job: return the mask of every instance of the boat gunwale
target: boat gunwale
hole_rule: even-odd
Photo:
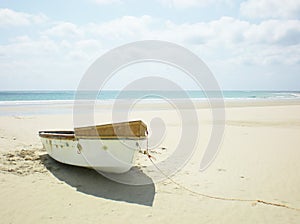
[[[80,137],[76,137],[74,132],[72,131],[39,131],[39,137],[43,138],[52,139],[59,139],[72,140],[87,139],[96,140],[94,139],[105,140],[142,140],[147,138],[147,136],[134,137],[132,136],[128,137],[120,136],[121,137],[115,136],[92,136]],[[64,134],[64,132],[68,132],[68,134]]]
[[[39,131],[39,136],[43,138],[54,139],[79,140],[77,139],[105,139],[109,140],[126,139],[130,139],[134,140],[145,139],[147,138],[147,125],[143,121],[139,120],[124,122],[117,123],[105,124],[93,126],[78,127],[73,130],[66,130],[62,131],[58,130]],[[127,127],[131,128],[131,126],[137,127],[142,127],[142,129],[135,129],[133,133],[129,133],[125,129],[125,133],[121,135],[117,135],[114,130],[114,128],[121,127]],[[109,130],[108,133],[102,132],[106,129]]]

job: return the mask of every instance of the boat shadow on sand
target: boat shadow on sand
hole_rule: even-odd
[[[77,189],[77,191],[94,196],[117,201],[121,201],[143,205],[148,206],[152,206],[155,194],[155,186],[151,178],[146,175],[141,171],[134,167],[127,173],[122,177],[128,178],[132,178],[137,175],[139,179],[149,184],[145,185],[128,185],[119,183],[111,180],[101,175],[96,171],[92,169],[85,168],[68,165],[60,163],[51,158],[49,155],[45,154],[40,156],[41,161],[45,166],[55,177],[69,185]]]

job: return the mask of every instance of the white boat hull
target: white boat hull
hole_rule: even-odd
[[[42,136],[41,140],[45,149],[50,156],[54,159],[62,163],[78,166],[92,168],[100,171],[114,173],[122,173],[126,172],[130,170],[134,163],[136,153],[145,143],[145,139],[75,139],[43,138]]]

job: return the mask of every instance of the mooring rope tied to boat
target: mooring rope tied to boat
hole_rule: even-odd
[[[219,196],[215,196],[197,192],[188,188],[177,182],[163,172],[154,162],[152,158],[154,157],[150,155],[149,150],[148,132],[146,132],[147,137],[146,140],[146,154],[149,159],[154,166],[165,178],[169,180],[176,185],[181,188],[195,195],[204,197],[217,200],[229,201],[246,202],[251,202],[255,205],[256,204],[263,204],[276,207],[280,207],[288,209],[293,210],[300,212],[300,208],[297,208],[289,206],[285,204],[276,203],[263,200],[259,199],[250,199],[234,198],[230,198]]]

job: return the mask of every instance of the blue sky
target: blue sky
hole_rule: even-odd
[[[0,79],[0,90],[23,90],[38,89],[42,90],[61,89],[76,89],[80,79],[91,63],[104,53],[120,45],[139,40],[155,39],[173,42],[185,47],[198,55],[208,66],[214,74],[222,89],[257,90],[300,90],[300,1],[296,0],[281,1],[277,0],[247,0],[243,1],[223,0],[155,0],[149,1],[127,0],[91,0],[43,1],[33,0],[21,1],[1,0],[0,5]],[[161,77],[167,71],[173,73],[166,76],[170,79],[179,80],[184,88],[194,88],[193,84],[181,74],[173,69],[158,66],[161,70]],[[121,83],[129,83],[134,76],[119,74],[119,78],[114,80],[107,88],[122,88]],[[142,67],[134,73],[144,73]],[[127,71],[133,72],[132,68]],[[134,78],[139,77],[135,74]]]

